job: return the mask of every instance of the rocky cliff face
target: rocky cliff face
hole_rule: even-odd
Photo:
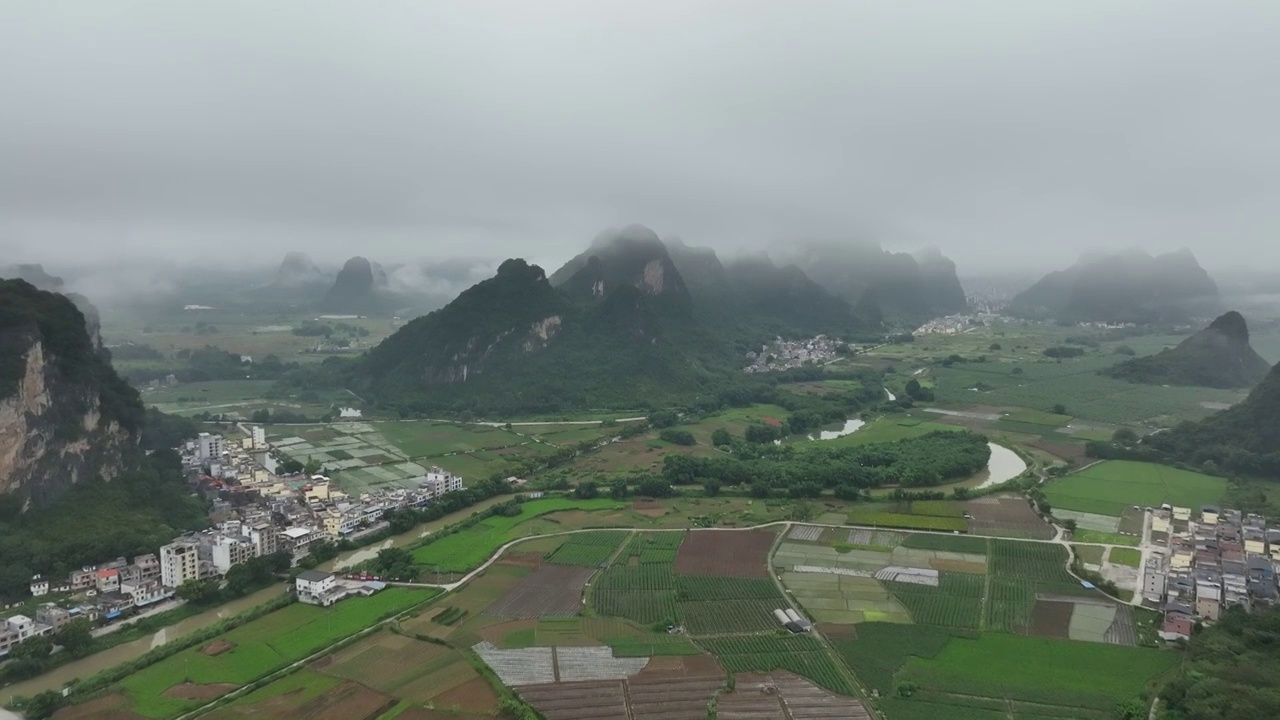
[[[143,410],[137,396],[112,370],[107,359],[87,331],[85,317],[67,297],[38,290],[24,281],[0,281],[0,494],[18,495],[24,508],[46,504],[75,483],[94,475],[110,480],[123,469],[122,452],[137,442],[137,426]]]

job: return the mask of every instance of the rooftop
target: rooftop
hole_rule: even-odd
[[[306,570],[298,574],[297,579],[309,582],[320,582],[328,579],[334,577],[333,573],[316,570]]]

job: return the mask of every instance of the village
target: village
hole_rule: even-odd
[[[179,591],[184,585],[206,581],[222,582],[232,568],[254,559],[283,554],[292,566],[304,566],[314,543],[357,539],[386,529],[385,513],[396,508],[423,507],[445,494],[463,489],[462,478],[436,467],[398,488],[348,495],[323,474],[276,474],[266,468],[278,466],[260,424],[238,442],[229,442],[220,434],[203,432],[179,448],[190,487],[211,502],[210,529],[178,536],[154,552],[105,560],[58,578],[34,576],[30,584],[31,601],[9,605],[8,610],[23,610],[0,619],[0,659],[5,657],[18,645],[33,638],[52,637],[76,620],[86,620],[97,634],[116,630],[123,621],[170,609],[182,603]],[[366,578],[343,578],[328,572],[306,568],[294,580],[299,601],[328,606],[351,594],[368,595],[382,588],[382,583]]]
[[[840,344],[824,335],[819,335],[806,340],[788,341],[778,337],[771,344],[762,345],[759,352],[749,351],[744,355],[748,364],[742,371],[747,374],[774,372],[801,367],[807,364],[828,363],[837,357]]]
[[[1229,607],[1240,607],[1248,611],[1276,604],[1278,596],[1276,567],[1280,562],[1280,529],[1269,529],[1262,516],[1205,505],[1194,519],[1190,508],[1165,506],[1150,512],[1148,553],[1143,564],[1140,589],[1143,603],[1164,613],[1160,636],[1166,640],[1189,640],[1197,623],[1211,623],[1220,618]]]

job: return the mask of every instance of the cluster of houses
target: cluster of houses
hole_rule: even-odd
[[[422,507],[445,494],[463,489],[462,478],[435,467],[414,481],[410,487],[349,496],[323,475],[276,475],[262,465],[268,445],[262,427],[255,427],[241,443],[228,443],[222,435],[205,432],[179,449],[193,486],[212,500],[212,529],[181,535],[155,552],[82,568],[56,581],[36,575],[28,588],[34,598],[55,596],[59,602],[42,604],[31,617],[21,613],[0,621],[0,658],[15,645],[33,637],[52,635],[76,618],[88,618],[93,624],[105,624],[173,598],[178,587],[191,580],[222,579],[232,567],[258,557],[286,551],[296,563],[310,553],[311,545],[322,540],[354,539],[386,528],[385,513],[399,507]],[[325,606],[351,594],[369,594],[381,588],[378,582],[320,578],[316,571],[303,571],[298,580],[299,599]]]
[[[786,341],[779,337],[769,344],[762,345],[759,352],[750,351],[745,354],[747,365],[744,369],[744,373],[751,374],[779,371],[800,367],[813,363],[828,362],[836,357],[836,342],[823,334],[807,340]]]
[[[1157,550],[1150,554],[1142,570],[1142,599],[1146,604],[1163,609],[1164,619],[1159,635],[1166,640],[1189,639],[1196,622],[1216,621],[1230,607],[1242,607],[1249,612],[1258,607],[1275,605],[1279,596],[1276,569],[1280,562],[1280,529],[1268,529],[1262,516],[1205,505],[1194,519],[1191,508],[1165,506],[1152,512],[1151,539]]]

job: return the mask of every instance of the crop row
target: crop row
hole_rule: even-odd
[[[671,565],[649,564],[630,566],[618,562],[606,570],[591,588],[590,601],[596,611],[602,615],[626,618],[647,625],[662,621],[675,619],[675,575]]]
[[[1067,554],[1064,548],[1055,544],[997,540],[992,540],[992,550],[989,560],[991,573],[998,578],[1004,578],[1070,584],[1076,582],[1066,571]]]
[[[781,599],[780,593],[773,579],[712,577],[706,576],[678,576],[676,584],[678,598],[682,601],[710,601],[760,599]]]
[[[967,531],[967,521],[961,518],[924,515],[915,515],[860,508],[849,511],[848,520],[850,524],[918,530],[953,531]]]
[[[552,563],[593,567],[608,561],[627,537],[628,533],[617,531],[596,531],[598,532],[578,533],[573,535],[566,542],[546,556],[546,561]]]
[[[980,627],[982,616],[982,601],[985,579],[981,576],[958,573],[941,573],[938,587],[886,580],[885,585],[910,612],[914,623],[952,627],[976,629]]]
[[[781,627],[774,614],[774,609],[787,607],[780,598],[773,600],[723,600],[711,602],[680,602],[677,607],[680,622],[690,634],[699,635],[777,630]]]
[[[818,641],[807,635],[758,635],[752,636],[710,639],[702,641],[703,645],[720,659],[727,671],[734,672],[766,672],[778,669],[787,670],[807,678],[832,691],[845,695],[855,695],[856,691],[848,675]]]

